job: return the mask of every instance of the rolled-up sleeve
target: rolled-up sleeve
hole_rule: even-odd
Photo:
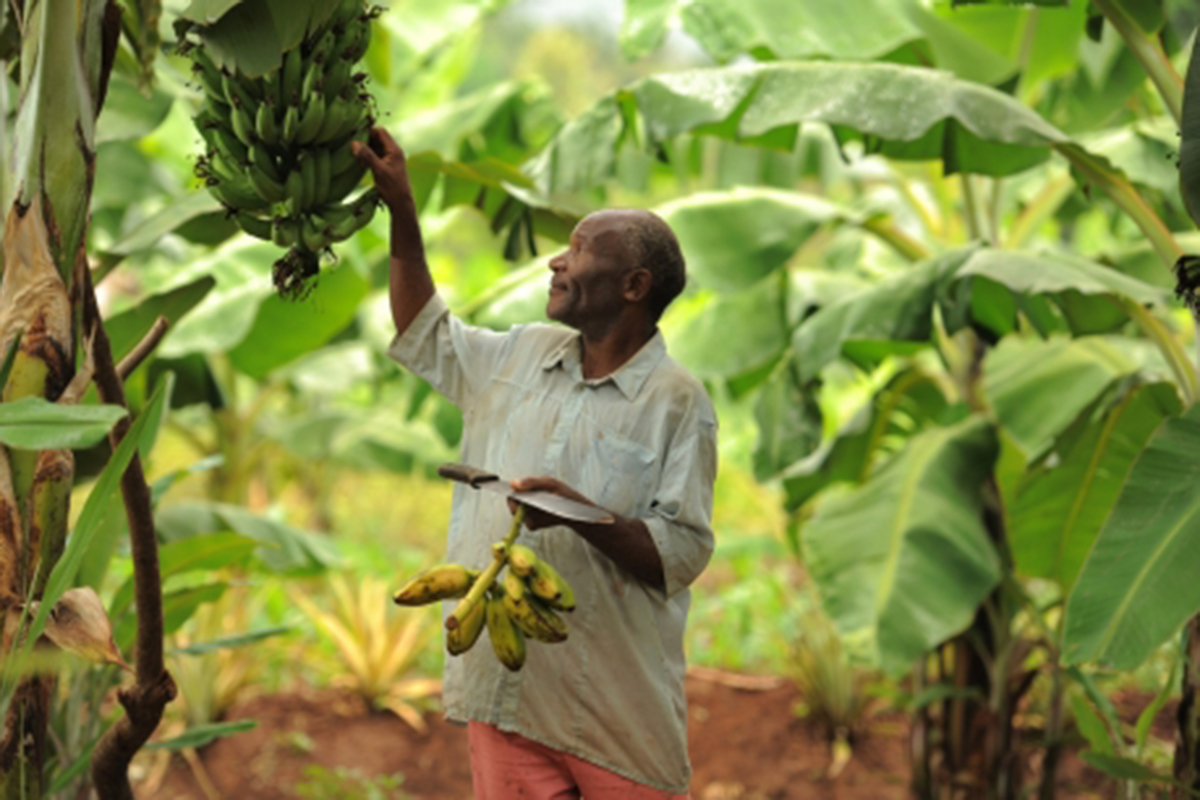
[[[395,336],[388,350],[389,356],[430,383],[432,387],[460,408],[465,408],[473,394],[485,386],[493,369],[505,351],[513,332],[503,333],[470,326],[453,316],[440,296],[434,294],[405,331]]]
[[[714,548],[714,537],[712,529],[713,488],[717,470],[716,423],[711,419],[689,416],[672,439],[664,464],[662,479],[648,516],[642,517],[658,550],[663,566],[666,596],[670,597],[689,586],[700,574],[708,563]]]

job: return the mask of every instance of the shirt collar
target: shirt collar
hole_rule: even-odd
[[[656,330],[653,336],[624,364],[611,374],[596,380],[585,380],[582,375],[581,352],[581,335],[577,333],[550,352],[542,363],[542,368],[547,371],[560,366],[576,380],[596,387],[611,380],[629,401],[635,399],[651,373],[666,354],[665,344],[661,332]]]

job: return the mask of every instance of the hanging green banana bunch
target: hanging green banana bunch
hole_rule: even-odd
[[[298,299],[306,294],[318,272],[321,256],[371,221],[379,201],[373,188],[349,198],[361,183],[367,170],[352,155],[351,141],[366,142],[374,121],[371,96],[364,89],[366,74],[353,69],[365,53],[370,39],[370,23],[381,9],[366,7],[366,0],[343,0],[328,22],[283,56],[281,66],[258,79],[218,70],[201,42],[186,39],[180,47],[192,60],[195,79],[206,99],[194,121],[207,146],[206,153],[197,160],[196,173],[246,233],[288,249],[273,267],[273,282],[282,296]]]

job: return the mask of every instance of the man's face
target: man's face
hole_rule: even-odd
[[[548,264],[552,272],[546,316],[578,329],[615,322],[627,301],[624,295],[625,278],[630,273],[628,256],[621,232],[621,220],[617,214],[601,212],[587,217],[578,224],[572,234],[568,249],[552,258]]]

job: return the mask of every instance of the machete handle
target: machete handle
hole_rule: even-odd
[[[439,466],[437,470],[439,476],[470,485],[473,488],[477,488],[482,483],[499,480],[499,475],[462,464],[446,463]]]

